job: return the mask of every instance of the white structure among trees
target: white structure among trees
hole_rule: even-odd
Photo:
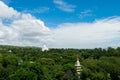
[[[43,45],[42,49],[43,53],[44,51],[48,51],[50,49],[45,45]]]
[[[10,53],[13,51],[11,50],[7,51]]]
[[[79,61],[79,58],[77,56],[77,60],[75,64],[76,69],[78,76],[78,78],[80,78],[80,74],[82,69],[81,70],[81,65]]]

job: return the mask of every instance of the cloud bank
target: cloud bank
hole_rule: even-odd
[[[49,47],[58,48],[91,48],[100,47],[105,48],[109,46],[116,47],[120,46],[120,17],[114,17],[98,20],[95,21],[91,23],[66,23],[58,25],[57,27],[53,29],[49,29],[49,28],[45,26],[44,22],[36,18],[30,14],[27,14],[19,12],[15,10],[11,7],[9,7],[1,1],[0,2],[0,44],[5,45],[9,45],[28,46],[41,46],[44,44],[49,45]]]
[[[58,47],[63,48],[61,47],[70,48],[91,48],[100,47],[105,48],[110,46],[115,47],[119,46],[120,42],[120,17],[116,17],[114,18],[110,18],[99,20],[97,20],[91,23],[67,23],[59,25],[58,28],[54,29],[53,32],[54,30],[54,35],[55,43],[52,44],[55,44],[54,47]]]
[[[0,2],[0,44],[11,45],[20,45],[25,46],[23,45],[32,46],[40,46],[44,43],[49,42],[50,38],[48,38],[50,33],[50,29],[45,26],[43,21],[37,19],[33,16],[31,14],[27,14],[21,13],[15,10],[11,7],[9,7],[6,5],[1,1]],[[7,20],[7,23],[4,23],[4,20]],[[6,24],[11,23],[8,25]]]

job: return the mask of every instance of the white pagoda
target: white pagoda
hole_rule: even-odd
[[[75,64],[77,75],[78,73],[78,78],[80,78],[80,74],[82,69],[81,70],[81,65],[79,61],[79,58],[77,56],[77,60]]]
[[[43,53],[44,51],[48,51],[50,49],[45,45],[43,45],[42,49]]]

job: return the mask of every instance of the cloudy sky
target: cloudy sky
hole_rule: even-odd
[[[54,48],[93,48],[100,47],[105,48],[110,46],[112,47],[116,47],[120,46],[120,4],[119,6],[120,0],[0,0],[0,45],[7,45],[28,46],[38,46],[40,47],[45,44],[49,47]]]

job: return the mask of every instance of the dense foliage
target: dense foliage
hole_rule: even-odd
[[[46,52],[42,52],[41,49],[42,48],[32,47],[26,47],[8,46],[2,46],[1,44],[0,49],[0,80],[115,80],[120,80],[120,48],[116,48],[116,49],[110,47],[107,49],[96,48],[94,49],[50,49],[50,50]],[[79,54],[80,63],[82,64],[82,71],[79,79],[78,78],[76,71],[76,67],[74,66],[76,61],[76,55]]]

